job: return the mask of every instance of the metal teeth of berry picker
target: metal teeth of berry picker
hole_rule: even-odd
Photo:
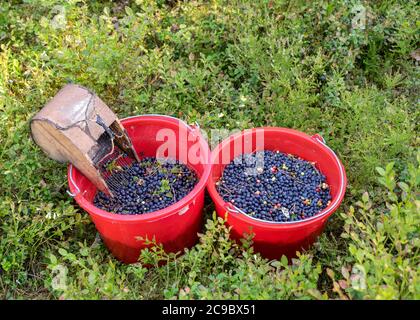
[[[123,173],[129,171],[133,165],[136,161],[128,156],[127,154],[121,151],[118,147],[114,146],[114,150],[109,154],[99,161],[96,166],[111,192],[114,193],[122,187],[127,186],[130,182]]]

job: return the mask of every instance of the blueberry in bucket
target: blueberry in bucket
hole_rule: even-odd
[[[276,151],[265,150],[250,154],[244,154],[237,157],[226,166],[220,179],[216,184],[217,190],[224,200],[235,206],[251,217],[277,223],[304,220],[317,214],[327,207],[331,201],[330,189],[325,176],[316,168],[315,164],[292,155]]]
[[[143,214],[163,209],[177,202],[187,195],[194,187],[198,181],[197,175],[185,165],[175,160],[166,160],[150,157],[144,159],[128,168],[116,168],[112,174],[119,181],[124,181],[114,195],[114,197],[110,197],[100,191],[96,195],[94,199],[94,205],[103,210],[114,213],[131,215],[138,214]]]

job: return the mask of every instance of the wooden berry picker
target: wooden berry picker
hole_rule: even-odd
[[[33,139],[46,153],[49,157],[61,162],[69,162],[67,175],[70,192],[77,204],[89,214],[105,244],[115,257],[124,263],[134,263],[138,261],[141,250],[151,245],[149,240],[154,239],[158,244],[162,244],[165,252],[183,252],[185,248],[191,248],[198,240],[197,233],[201,230],[205,188],[211,171],[210,152],[207,143],[196,126],[192,126],[179,119],[164,115],[138,115],[120,120],[101,99],[88,89],[78,85],[70,84],[60,90],[33,118],[30,123]],[[165,156],[158,151],[164,142],[160,138],[161,132],[170,132],[174,136],[170,146],[176,151],[174,155]],[[194,157],[184,159],[182,155],[194,154]]]
[[[112,196],[121,183],[113,178],[108,169],[111,165],[128,166],[139,160],[128,135],[115,113],[95,94],[88,89],[76,84],[68,84],[59,91],[32,119],[30,124],[33,139],[50,158],[62,162],[70,162],[88,178],[100,190]]]

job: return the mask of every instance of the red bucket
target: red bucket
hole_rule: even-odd
[[[166,252],[177,252],[193,246],[197,241],[202,222],[202,212],[204,201],[205,187],[211,171],[210,152],[207,142],[200,134],[198,128],[192,127],[180,120],[172,117],[159,115],[146,115],[127,118],[121,121],[132,141],[133,145],[140,157],[156,157],[158,150],[167,138],[177,142],[170,145],[177,154],[171,156],[182,162],[195,171],[199,178],[199,182],[188,195],[176,203],[161,210],[141,215],[124,215],[107,212],[96,207],[92,203],[97,189],[91,182],[72,165],[68,165],[68,181],[70,190],[76,201],[81,207],[89,213],[102,239],[113,255],[123,262],[128,263],[137,263],[141,249],[147,247],[142,239],[147,237],[150,241],[155,237],[157,243],[162,243]],[[190,156],[193,152],[194,156]]]
[[[238,241],[246,233],[254,232],[254,249],[265,257],[271,259],[279,259],[283,254],[289,257],[295,257],[297,251],[308,248],[322,232],[329,217],[337,210],[343,199],[347,183],[345,169],[336,155],[325,143],[322,137],[318,135],[310,136],[298,131],[285,128],[266,127],[246,130],[231,136],[219,144],[212,153],[212,160],[213,166],[207,187],[211,197],[215,203],[217,214],[224,218],[227,212],[227,224],[232,227],[231,234],[232,238]],[[306,160],[316,163],[316,167],[325,175],[330,188],[332,199],[330,205],[318,214],[305,220],[281,223],[264,221],[246,215],[231,204],[224,201],[217,191],[215,185],[221,176],[226,165],[236,157],[244,153],[253,152],[262,150],[268,150],[277,151],[298,156]]]

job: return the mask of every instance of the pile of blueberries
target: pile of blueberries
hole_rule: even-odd
[[[226,166],[220,179],[216,184],[217,190],[224,200],[231,203],[246,214],[255,218],[275,222],[286,222],[304,220],[317,214],[329,205],[331,201],[330,190],[325,177],[320,171],[316,169],[315,164],[304,160],[295,156],[277,151],[269,151],[265,150],[239,156]]]
[[[128,167],[121,168],[112,173],[114,181],[120,181],[119,188],[113,192],[115,197],[111,197],[100,191],[96,194],[93,202],[95,206],[103,210],[114,213],[131,215],[148,213],[165,208],[177,202],[187,195],[194,187],[198,180],[197,175],[185,165],[173,159],[165,160],[148,157]]]

